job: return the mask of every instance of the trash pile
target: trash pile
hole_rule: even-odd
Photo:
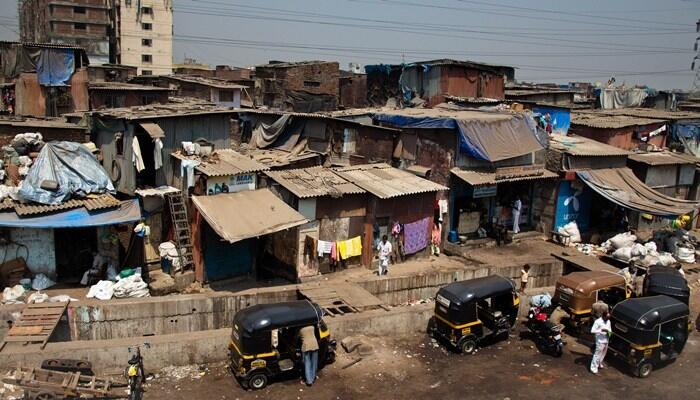
[[[79,301],[67,295],[59,295],[50,297],[50,296],[40,291],[34,292],[32,293],[22,285],[16,285],[12,287],[6,287],[3,291],[1,304],[24,304],[53,303],[58,302]]]
[[[629,232],[621,233],[604,242],[600,247],[604,251],[617,259],[625,262],[634,261],[638,265],[646,267],[654,265],[670,266],[679,261],[685,263],[695,263],[695,249],[697,242],[696,238],[680,228],[674,231],[656,231],[650,241],[642,243],[637,236]]]
[[[113,297],[118,298],[134,298],[149,297],[150,294],[147,283],[142,280],[141,275],[141,268],[123,270],[120,274],[116,276],[116,282],[109,280],[100,280],[96,285],[91,286],[86,297],[89,298],[96,298],[100,300],[109,300]]]

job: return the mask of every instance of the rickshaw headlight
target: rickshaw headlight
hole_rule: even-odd
[[[634,356],[636,354],[636,350],[635,349],[631,349],[630,351],[630,355]]]

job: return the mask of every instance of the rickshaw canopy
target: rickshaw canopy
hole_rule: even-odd
[[[240,330],[248,335],[252,335],[258,332],[267,331],[284,327],[315,325],[320,323],[323,313],[322,309],[318,305],[307,300],[294,301],[270,304],[261,304],[252,306],[239,311],[234,315],[234,323],[238,326]]]
[[[690,294],[690,290],[686,280],[675,268],[664,266],[654,266],[649,268],[644,281],[644,292],[650,295],[666,295],[681,300],[687,304]]]
[[[658,325],[681,318],[689,316],[689,309],[687,305],[677,300],[667,296],[662,295],[645,297],[628,299],[621,302],[614,306],[612,310],[612,318],[623,323],[631,328],[642,330],[653,330]]]
[[[611,287],[625,287],[626,282],[623,276],[609,271],[583,271],[579,272],[573,272],[560,277],[556,283],[572,289],[574,293],[582,296],[589,297],[593,293],[601,289],[605,289]]]
[[[460,305],[477,300],[511,293],[515,290],[514,283],[509,279],[496,275],[490,276],[452,283],[447,285],[439,290],[438,294],[447,299],[456,305]]]

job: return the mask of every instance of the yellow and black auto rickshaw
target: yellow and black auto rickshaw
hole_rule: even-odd
[[[643,286],[643,296],[664,295],[674,298],[686,304],[689,304],[690,294],[690,290],[687,282],[685,278],[677,269],[667,266],[658,265],[649,267],[644,279]]]
[[[482,345],[488,340],[495,340],[508,332],[516,322],[519,304],[519,299],[513,282],[509,279],[495,275],[491,276],[452,283],[440,289],[436,295],[435,314],[429,322],[428,333],[437,338],[448,342],[464,354],[474,353],[478,345]]]
[[[243,386],[256,390],[264,388],[270,379],[286,372],[301,371],[302,364],[301,341],[299,335],[300,329],[307,326],[314,326],[319,346],[319,368],[334,361],[336,342],[331,339],[329,330],[322,318],[323,312],[319,306],[307,300],[279,303],[255,305],[237,312],[234,317],[231,338],[228,346],[232,372]]]
[[[629,299],[619,303],[613,308],[611,313],[612,333],[608,350],[614,355],[625,361],[632,369],[634,375],[643,378],[648,377],[656,364],[663,362],[669,362],[678,358],[684,347],[691,330],[691,325],[689,321],[689,309],[687,305],[668,296],[660,295],[654,296]]]
[[[627,286],[625,279],[622,275],[606,271],[583,271],[570,273],[559,278],[556,283],[555,294],[553,300],[553,304],[559,305],[569,314],[568,325],[576,331],[581,329],[591,322],[592,306],[598,300],[602,301],[611,307],[621,301],[630,297],[632,293]]]

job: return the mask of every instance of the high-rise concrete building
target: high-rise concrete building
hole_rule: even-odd
[[[97,65],[110,62],[110,41],[112,21],[111,17],[112,7],[112,0],[72,0],[68,1],[44,0],[18,0],[18,11],[20,22],[20,41],[27,42],[65,44],[77,45],[84,48],[91,64]]]
[[[115,42],[115,61],[120,64],[136,66],[139,74],[148,75],[163,75],[172,73],[173,44],[173,21],[172,0],[114,0]]]
[[[172,74],[173,13],[171,0],[18,0],[21,40],[26,42],[56,43],[77,45],[84,48],[92,65],[113,63],[138,67],[138,73],[146,75]]]

